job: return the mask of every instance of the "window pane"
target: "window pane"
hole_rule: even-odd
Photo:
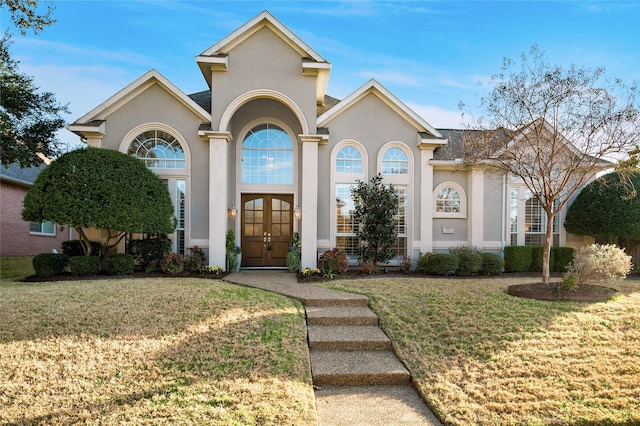
[[[138,135],[131,143],[126,154],[142,159],[149,168],[185,168],[185,155],[182,147],[178,141],[170,134],[159,130],[151,130]]]
[[[451,187],[447,187],[440,191],[436,198],[436,212],[453,213],[461,213],[461,205],[460,196],[457,190]]]
[[[408,158],[405,152],[399,148],[391,148],[387,150],[383,156],[382,167],[382,174],[408,174]]]
[[[360,151],[354,147],[348,146],[341,149],[338,153],[336,157],[336,172],[341,173],[362,173],[362,157]]]
[[[242,146],[242,182],[248,184],[293,184],[293,145],[289,136],[286,132],[277,126],[269,124],[265,124],[256,127],[251,130],[245,139]]]

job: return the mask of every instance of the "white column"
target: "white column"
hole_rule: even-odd
[[[299,139],[302,147],[302,163],[301,206],[301,225],[300,234],[302,250],[301,251],[301,268],[313,268],[317,267],[317,243],[318,195],[318,144],[322,142],[322,137],[317,135],[299,135]]]
[[[231,139],[231,134],[226,132],[220,132],[206,131],[199,134],[209,142],[209,257],[209,265],[225,267],[226,247],[228,188],[228,143]]]
[[[421,147],[420,166],[420,174],[421,178],[420,185],[421,194],[420,217],[420,235],[421,241],[420,245],[422,253],[433,252],[433,213],[434,209],[433,202],[433,167],[430,162],[433,157],[433,147],[425,148]]]
[[[469,192],[468,201],[469,205],[468,210],[468,243],[471,247],[475,247],[482,250],[484,245],[484,171],[480,170],[472,170],[468,176],[468,182]]]
[[[86,137],[86,142],[89,147],[93,147],[100,148],[103,137],[104,136],[100,136],[96,137]]]

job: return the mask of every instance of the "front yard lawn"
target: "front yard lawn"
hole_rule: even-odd
[[[4,277],[0,290],[0,424],[213,424],[217,425],[314,424],[317,420],[308,359],[304,313],[301,305],[281,296],[211,280],[183,278],[133,279],[31,283],[11,282]]]
[[[605,303],[546,302],[517,298],[504,294],[508,285],[536,281],[540,278],[500,278],[473,279],[415,278],[385,278],[332,281],[324,286],[368,295],[385,331],[392,340],[397,354],[410,370],[418,389],[434,412],[447,424],[521,425],[584,424],[613,425],[640,424],[640,280],[627,280],[615,287],[621,290],[620,295]]]

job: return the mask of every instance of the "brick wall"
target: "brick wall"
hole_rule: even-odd
[[[56,226],[56,236],[32,235],[29,230],[29,222],[25,222],[21,220],[22,202],[28,188],[19,186],[3,180],[0,183],[0,256],[21,256],[34,255],[46,252],[50,252],[54,249],[61,253],[61,243],[69,239],[69,231],[67,227],[62,231],[60,225]]]

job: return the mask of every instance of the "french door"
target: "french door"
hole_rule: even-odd
[[[241,227],[242,267],[275,267],[286,266],[286,258],[291,241],[293,229],[293,195],[287,194],[241,194]]]

